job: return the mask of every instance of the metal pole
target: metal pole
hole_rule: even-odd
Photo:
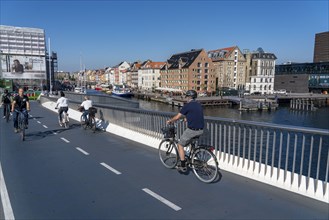
[[[51,74],[51,51],[50,47],[51,49],[50,44],[50,38],[48,38],[48,42],[49,46],[48,44],[49,48],[48,56],[49,62],[49,87],[50,91],[49,92],[53,91],[52,90]]]

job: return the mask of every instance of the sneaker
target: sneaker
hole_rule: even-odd
[[[185,163],[185,166],[182,166],[182,163],[179,163],[177,166],[177,170],[180,172],[184,173],[187,172],[187,167]]]
[[[16,127],[14,130],[15,133],[18,133],[18,129]]]
[[[3,119],[7,118],[5,117],[7,116],[3,116]]]

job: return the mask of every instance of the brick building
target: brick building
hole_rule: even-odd
[[[313,63],[324,62],[329,62],[329,31],[327,32],[317,33],[315,36],[314,53]]]
[[[198,92],[211,92],[216,90],[215,83],[216,79],[215,72],[215,67],[212,61],[208,56],[205,50],[201,49],[193,50],[185,52],[172,55],[167,61],[160,71],[161,83],[161,89],[164,90],[168,89],[180,91],[186,91],[192,89]]]

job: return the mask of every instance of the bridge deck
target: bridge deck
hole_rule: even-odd
[[[170,170],[163,167],[160,162],[156,150],[111,134],[102,132],[93,133],[89,130],[82,130],[77,121],[71,121],[71,127],[66,130],[58,126],[56,114],[43,108],[35,102],[32,107],[30,123],[26,142],[21,142],[13,130],[12,121],[8,124],[1,119],[0,124],[0,156],[2,168],[12,208],[16,219],[116,219],[120,218],[133,219],[141,218],[154,219],[312,219],[327,219],[329,213],[327,204],[254,181],[220,170],[221,176],[218,182],[211,184],[204,184],[197,180],[192,172],[182,176],[175,170]],[[162,197],[155,198],[150,195],[150,191]],[[167,204],[157,200],[162,198],[168,200]]]

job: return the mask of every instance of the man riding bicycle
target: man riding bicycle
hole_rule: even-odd
[[[28,111],[30,111],[30,106],[29,99],[25,94],[24,96],[24,92],[23,88],[19,88],[18,93],[18,95],[14,97],[12,104],[11,110],[13,113],[13,117],[15,133],[19,132],[18,131],[18,122],[19,112],[21,112],[24,114],[25,118],[25,127],[27,130],[28,122]]]
[[[85,101],[82,102],[81,107],[83,107],[84,111],[82,115],[84,120],[85,123],[87,120],[87,116],[89,113],[89,108],[92,107],[92,101],[88,99],[90,98],[87,96],[86,96],[84,97]]]
[[[62,91],[61,90],[60,95],[61,96],[57,101],[55,109],[57,109],[59,107],[58,113],[59,115],[59,124],[63,125],[62,124],[62,114],[63,112],[67,113],[68,111],[68,100],[65,96],[64,92]]]
[[[186,172],[187,170],[184,148],[189,144],[192,139],[199,136],[203,134],[204,122],[204,118],[203,109],[200,103],[195,100],[197,97],[197,92],[193,90],[188,90],[186,93],[186,97],[188,98],[187,103],[183,107],[178,114],[171,119],[167,121],[167,124],[172,123],[178,120],[183,116],[185,116],[187,121],[188,127],[183,133],[178,143],[178,151],[180,159],[180,162],[177,167],[180,172]]]
[[[2,93],[1,101],[1,105],[5,106],[4,107],[3,116],[3,118],[6,118],[6,115],[7,111],[10,111],[11,100],[11,96],[9,92],[8,93],[8,89],[5,89],[3,95]]]

